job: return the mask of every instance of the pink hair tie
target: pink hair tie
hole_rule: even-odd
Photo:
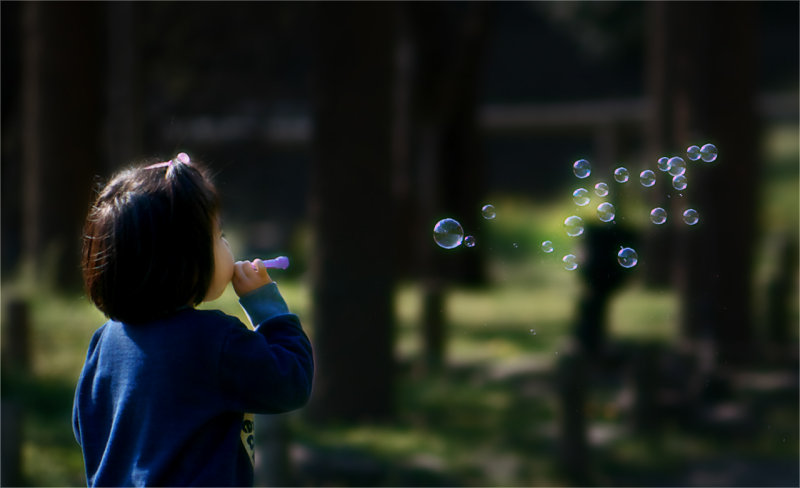
[[[144,168],[147,169],[151,169],[163,167],[167,167],[171,166],[176,162],[184,164],[190,164],[190,160],[189,156],[185,153],[181,151],[176,157],[171,160],[150,165]]]

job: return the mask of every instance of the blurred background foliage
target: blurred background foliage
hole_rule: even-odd
[[[104,320],[81,293],[77,251],[83,219],[96,186],[122,167],[142,159],[186,152],[212,169],[222,196],[226,230],[239,258],[288,254],[292,267],[272,273],[292,309],[299,314],[314,342],[318,371],[312,403],[296,413],[259,419],[258,485],[369,486],[696,485],[798,486],[798,243],[800,156],[798,129],[798,6],[796,2],[428,2],[397,3],[231,2],[2,2],[2,485],[62,486],[84,484],[82,459],[69,424],[73,390],[91,334]],[[652,192],[611,182],[612,168],[625,164],[634,176],[662,155],[676,155],[704,141],[716,143],[721,155],[714,165],[690,167],[690,189],[680,195],[660,180]],[[594,181],[610,182],[618,216],[613,226],[590,225],[579,239],[565,236],[562,219],[577,211],[570,194],[578,184],[569,166],[580,157],[592,161]],[[432,225],[442,217],[456,217],[479,242],[474,248],[439,249],[431,238]],[[686,204],[697,206],[703,220],[690,233],[676,217],[657,230],[645,218],[651,207],[662,205],[673,215]],[[606,260],[625,241],[636,242],[641,264],[625,272]],[[212,306],[244,318],[231,290]],[[564,271],[560,258],[568,250],[578,254],[579,270]],[[498,210],[494,221],[479,216],[485,202]],[[544,239],[552,240],[557,253],[540,252]]]

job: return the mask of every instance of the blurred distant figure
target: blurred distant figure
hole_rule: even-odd
[[[611,225],[591,225],[586,227],[586,255],[584,264],[579,267],[584,284],[578,308],[578,314],[575,330],[576,339],[583,352],[593,355],[601,354],[606,341],[608,305],[612,295],[622,284],[630,271],[619,264],[617,257],[621,242],[633,245],[633,233],[617,224]]]

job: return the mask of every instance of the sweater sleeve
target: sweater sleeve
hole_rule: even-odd
[[[242,326],[230,328],[222,348],[220,362],[221,386],[231,400],[231,409],[256,413],[277,413],[289,411],[303,406],[310,396],[314,369],[312,348],[297,316],[291,313],[277,290],[277,285],[271,283],[243,296],[240,302],[256,328],[254,332]]]

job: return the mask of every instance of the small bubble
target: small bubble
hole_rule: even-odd
[[[716,146],[712,144],[704,144],[700,150],[701,157],[704,162],[712,162],[716,160],[718,153]]]
[[[463,229],[460,223],[454,219],[450,218],[445,218],[436,223],[433,232],[434,241],[441,247],[447,249],[451,249],[459,246],[462,242],[464,234]]]
[[[603,197],[607,196],[609,192],[609,188],[607,184],[604,182],[600,182],[595,185],[595,192],[597,196]]]
[[[667,214],[666,210],[660,207],[656,207],[651,210],[650,215],[650,219],[654,224],[659,225],[664,224],[667,219]]]
[[[614,173],[614,177],[616,181],[620,183],[624,183],[628,181],[629,177],[629,173],[627,169],[623,167],[618,167],[615,171]]]
[[[683,218],[685,223],[689,225],[696,225],[699,221],[699,216],[698,212],[694,209],[688,208],[683,214]]]
[[[668,171],[670,167],[669,158],[667,157],[662,157],[658,159],[657,165],[659,170],[663,172],[667,172]]]
[[[692,145],[687,148],[687,155],[690,160],[695,161],[701,158],[701,149],[700,147],[696,145]]]
[[[577,188],[573,193],[573,199],[575,203],[579,206],[583,206],[587,205],[590,201],[589,192],[584,188]]]
[[[688,185],[688,181],[685,175],[681,174],[673,177],[672,184],[673,188],[680,191],[686,189],[687,185]]]
[[[530,329],[530,334],[532,335],[536,335],[536,333],[535,329]]]
[[[565,219],[564,223],[567,235],[573,237],[581,235],[584,231],[584,226],[583,219],[577,216],[573,215]]]
[[[515,242],[512,244],[513,248],[517,249],[519,246],[520,245],[516,242]]]
[[[656,181],[656,177],[653,171],[648,169],[641,172],[640,175],[640,181],[643,187],[652,187]]]
[[[572,254],[566,254],[562,259],[564,266],[566,270],[571,271],[577,269],[578,265],[576,256]]]
[[[638,255],[635,250],[629,247],[622,247],[618,253],[618,261],[621,266],[625,268],[630,268],[634,266],[638,263]]]
[[[614,205],[608,202],[604,202],[597,206],[597,214],[599,219],[604,222],[609,222],[615,219],[615,210]]]
[[[573,165],[573,169],[574,173],[577,177],[582,179],[588,177],[591,173],[591,165],[587,160],[583,159],[578,159],[580,160],[575,161]]]
[[[496,217],[496,213],[495,208],[492,204],[487,204],[482,207],[482,214],[485,219],[490,220],[495,218]]]
[[[669,163],[670,165],[669,169],[669,173],[674,176],[681,175],[685,172],[686,168],[686,164],[684,159],[676,156],[669,159]]]
[[[544,240],[541,245],[542,249],[545,253],[552,253],[554,250],[552,242],[548,240]]]
[[[476,239],[474,236],[470,235],[465,237],[463,242],[465,246],[471,248],[475,246],[476,244]]]

